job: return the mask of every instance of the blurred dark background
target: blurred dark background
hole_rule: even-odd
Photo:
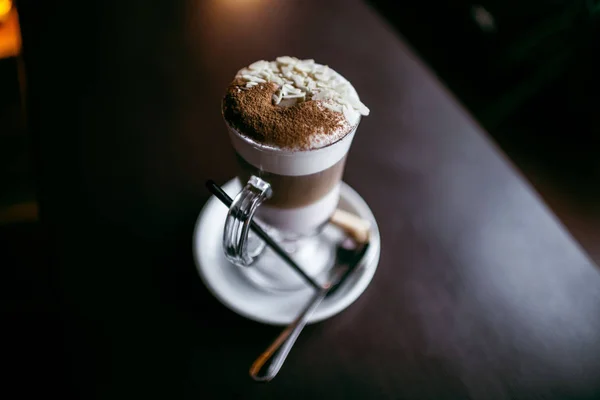
[[[598,152],[600,144],[600,79],[599,38],[600,0],[496,0],[473,2],[463,0],[443,1],[404,1],[370,0],[370,4],[402,39],[406,40],[487,131],[535,188],[596,262],[600,262],[600,173]],[[0,255],[2,304],[8,305],[11,340],[27,341],[12,366],[14,372],[31,371],[31,362],[35,359],[36,378],[47,377],[38,383],[49,390],[62,383],[43,371],[62,371],[50,361],[60,354],[59,322],[52,318],[55,308],[44,238],[37,222],[34,164],[23,105],[26,101],[26,69],[22,63],[17,10],[0,15]]]
[[[595,233],[600,225],[600,213],[596,205],[600,199],[599,170],[596,154],[600,141],[600,120],[597,115],[600,102],[599,54],[600,40],[600,1],[596,0],[489,0],[474,2],[464,0],[420,2],[410,1],[369,0],[370,4],[402,39],[406,40],[487,131],[539,192],[559,217],[596,260],[600,261],[600,240]],[[7,17],[1,18],[0,33],[0,183],[0,223],[12,221],[31,221],[36,219],[35,190],[31,156],[23,109],[26,78],[20,55],[21,49],[17,16],[15,10]]]
[[[487,131],[534,186],[556,214],[596,261],[600,262],[600,164],[598,155],[600,140],[600,0],[486,0],[474,2],[464,0],[442,1],[402,1],[372,0],[368,1],[414,49]]]

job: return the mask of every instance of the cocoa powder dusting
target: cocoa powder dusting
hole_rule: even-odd
[[[223,102],[223,113],[226,120],[241,133],[260,143],[286,149],[310,149],[312,145],[311,139],[315,132],[321,132],[325,134],[336,134],[346,123],[343,115],[318,105],[316,101],[305,101],[289,107],[282,107],[273,104],[272,97],[279,87],[274,83],[263,83],[250,88],[245,88],[245,82],[236,78],[231,84],[228,89]]]

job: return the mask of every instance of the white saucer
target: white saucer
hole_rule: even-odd
[[[313,289],[307,286],[306,289],[290,292],[274,292],[258,287],[245,277],[240,268],[228,262],[223,254],[222,237],[227,208],[216,197],[211,196],[201,211],[196,223],[193,240],[193,252],[199,274],[204,283],[217,299],[233,311],[245,317],[263,323],[277,325],[286,325],[294,320],[313,294]],[[380,234],[374,217],[369,207],[359,194],[342,182],[339,207],[372,222],[371,244],[360,267],[350,279],[333,295],[324,300],[310,318],[310,323],[321,321],[342,311],[354,302],[366,289],[375,273],[379,261],[380,251]],[[241,190],[241,186],[236,178],[223,185],[223,189],[233,198]],[[288,266],[282,261],[283,267]]]

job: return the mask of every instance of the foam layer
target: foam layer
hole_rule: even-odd
[[[286,151],[276,148],[265,146],[257,143],[248,138],[242,136],[234,129],[228,126],[228,129],[234,149],[245,160],[257,168],[275,174],[291,176],[298,176],[312,174],[319,172],[331,167],[342,159],[348,151],[351,145],[357,126],[356,126],[346,135],[338,141],[328,146],[313,150],[299,151]]]
[[[339,202],[340,185],[338,184],[325,196],[316,202],[307,206],[289,209],[283,209],[261,205],[257,210],[257,216],[263,221],[269,225],[283,231],[292,232],[299,234],[312,234],[322,224],[328,220],[335,210]]]

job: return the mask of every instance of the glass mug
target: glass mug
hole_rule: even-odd
[[[253,281],[263,287],[276,290],[295,290],[306,286],[303,280],[274,253],[269,249],[265,249],[265,243],[250,230],[250,222],[254,219],[310,275],[316,277],[334,261],[336,245],[320,234],[338,205],[341,184],[346,158],[357,128],[358,122],[344,137],[329,145],[313,150],[285,150],[261,145],[242,135],[227,123],[228,132],[238,161],[238,176],[243,188],[235,197],[227,215],[223,235],[223,247],[226,258],[234,264],[241,267],[245,274]]]

